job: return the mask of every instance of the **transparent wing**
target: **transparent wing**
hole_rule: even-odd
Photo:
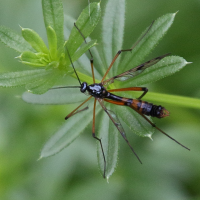
[[[155,64],[165,57],[169,55],[169,53],[164,55],[163,55],[155,58],[144,63],[134,68],[120,74],[104,81],[103,84],[104,85],[108,85],[114,82],[114,80],[123,81],[127,80],[128,79],[132,78],[140,74],[141,73],[147,68],[154,65]]]

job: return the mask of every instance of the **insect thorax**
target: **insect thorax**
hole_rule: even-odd
[[[88,86],[87,85],[87,90],[91,96],[94,96],[96,98],[104,98],[106,97],[108,92],[107,92],[105,88],[100,84],[94,83],[96,84],[92,84]]]

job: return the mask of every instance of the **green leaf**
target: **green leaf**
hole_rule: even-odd
[[[50,26],[47,28],[48,41],[49,43],[49,50],[51,58],[51,60],[55,60],[53,61],[57,60],[57,38],[55,30]]]
[[[35,50],[31,47],[29,43],[25,41],[23,37],[19,35],[12,30],[3,26],[0,26],[0,41],[4,44],[18,52],[30,51],[35,52]]]
[[[62,49],[64,44],[64,18],[62,1],[60,0],[42,0],[42,4],[44,20],[47,32],[48,40],[49,43],[51,43],[51,35],[48,34],[48,27],[51,26],[55,31],[57,37],[57,41],[58,49]]]
[[[126,83],[125,85],[139,86],[152,82],[154,82],[163,78],[167,76],[171,75],[180,70],[189,63],[184,59],[182,57],[176,56],[169,56],[164,58],[156,64],[144,70],[144,72],[135,77],[133,78],[135,79],[129,79]]]
[[[98,126],[99,124],[97,131],[98,138],[101,138],[103,148],[106,160],[106,169],[105,176],[107,179],[111,176],[115,169],[117,163],[118,155],[118,137],[119,133],[117,128],[114,125],[112,121],[111,121],[106,113],[107,112],[102,111],[100,116],[100,120],[98,120]],[[104,161],[102,151],[99,142],[97,142],[97,154],[99,167],[102,175],[103,177],[104,171]],[[106,105],[107,109],[110,109],[111,105],[107,104]]]
[[[92,121],[93,116],[92,113],[92,109],[89,107],[87,110],[80,112],[79,113],[74,115],[68,119],[67,120],[61,128],[50,138],[44,146],[41,152],[40,158],[51,156],[59,152],[63,149],[70,145],[84,130]],[[100,106],[97,106],[96,113],[97,114],[100,110]],[[81,107],[84,108],[84,106]]]
[[[60,71],[58,70],[49,70],[41,69],[39,70],[30,70],[18,72],[14,72],[4,73],[0,74],[0,86],[3,87],[7,87],[26,86],[26,89],[33,93],[40,94],[45,92],[52,87],[55,83],[61,76],[62,75]]]
[[[21,62],[25,64],[33,66],[38,67],[46,66],[48,64],[42,60],[39,55],[36,54],[38,53],[34,53],[29,51],[27,51],[23,52],[20,56]]]
[[[0,76],[0,86],[3,87],[9,87],[22,86],[34,81],[36,81],[40,78],[41,78],[47,74],[48,74],[51,72],[44,69],[40,69],[36,70],[29,70],[17,72],[13,72],[1,73]]]
[[[94,73],[96,78],[100,80],[101,80],[102,77],[103,76],[99,74],[100,71],[103,75],[102,71],[103,71],[103,65],[101,57],[99,56],[99,52],[97,50],[96,46],[93,46],[92,51],[91,49],[94,59],[95,57],[94,66]],[[90,61],[86,54],[83,54],[77,61],[75,64],[75,68],[77,66],[79,66],[78,70],[83,73],[87,75],[92,76],[91,70]],[[65,15],[65,36],[67,38],[71,31],[74,25],[75,19],[69,16]],[[88,41],[92,40],[88,37],[87,40]],[[95,66],[99,66],[100,67],[95,67]]]
[[[59,78],[61,78],[62,75],[60,71],[58,70],[48,70],[49,73],[48,73],[44,75],[40,78],[38,76],[38,79],[26,85],[26,89],[30,92],[36,94],[42,94],[44,93],[54,86],[54,85]]]
[[[75,60],[79,60],[77,59],[82,56],[87,50],[88,52],[88,48],[89,49],[95,45],[96,45],[97,40],[93,40],[87,43],[88,44],[83,44],[74,54],[72,57],[72,62],[77,61]]]
[[[141,115],[140,116],[137,112],[132,109],[128,107],[122,106],[115,106],[115,110],[117,114],[120,119],[120,121],[123,121],[129,128],[133,133],[143,137],[149,137],[150,139],[152,138],[152,134],[156,131],[155,130]],[[149,118],[147,115],[147,118],[151,121],[152,121],[150,116]]]
[[[122,49],[123,40],[124,32],[125,11],[125,0],[109,0],[106,6],[105,14],[104,14],[103,18],[102,29],[103,55],[105,62],[104,66],[106,66],[106,70],[107,69],[117,52]],[[116,75],[117,71],[117,67],[120,60],[120,57],[118,57],[109,73],[109,77]]]
[[[120,63],[119,73],[127,70],[137,66],[143,62],[145,57],[150,53],[171,26],[174,20],[175,16],[176,13],[169,13],[171,14],[167,14],[161,17],[156,20],[151,28],[145,36],[135,47],[132,51],[133,52],[126,52],[124,53],[125,55],[123,60],[121,64]],[[146,32],[148,28],[141,34],[140,38]]]
[[[101,14],[100,3],[90,3],[89,6],[84,9],[79,17],[76,22],[76,24],[79,29],[86,39],[89,36],[96,26],[100,18]],[[71,33],[67,42],[67,47],[71,56],[73,56],[73,55],[83,42],[83,38],[80,33],[75,26],[74,28],[73,26]]]
[[[54,61],[50,62],[48,65],[47,64],[45,69],[48,70],[54,68],[58,68],[59,66],[59,62],[57,61]]]
[[[82,93],[81,93],[79,88],[62,88],[58,89],[54,89],[50,90],[43,94],[39,95],[34,94],[30,93],[27,92],[23,93],[22,98],[25,102],[29,103],[38,104],[70,104],[75,103],[82,102],[88,98],[88,96],[87,96]]]
[[[32,29],[26,28],[22,28],[22,35],[27,42],[38,52],[42,52],[48,54],[49,52],[44,42],[40,36],[34,31]]]

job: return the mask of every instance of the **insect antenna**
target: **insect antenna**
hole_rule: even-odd
[[[85,37],[78,27],[77,26],[75,22],[74,24],[75,28],[79,31],[80,34],[83,38],[85,43],[87,44],[86,38]],[[88,50],[90,54],[91,58],[93,58],[92,54],[89,48]]]
[[[69,88],[80,88],[80,86],[62,86],[58,87],[54,87],[49,89],[49,90],[56,89]]]
[[[81,86],[81,82],[77,73],[74,66],[70,55],[68,49],[66,45],[66,47],[67,53],[69,57],[71,64],[75,73],[80,84]]]
[[[93,56],[89,48],[88,50],[89,52],[91,57],[90,60],[91,67],[93,80],[93,83],[95,83],[94,69],[93,64]],[[83,38],[86,44],[87,44],[86,39],[82,32],[81,31],[74,22],[75,29],[76,28],[79,32],[80,34]]]
[[[66,45],[66,47],[67,53],[69,57],[71,64],[75,73],[80,84],[81,85],[81,82],[77,73],[74,66],[70,55],[68,49]],[[54,87],[49,89],[49,90],[56,89],[69,88],[81,88],[81,86],[61,86],[59,87]]]

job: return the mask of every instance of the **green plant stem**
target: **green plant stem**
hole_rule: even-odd
[[[200,99],[187,97],[172,95],[157,93],[149,92],[145,95],[144,99],[149,101],[162,103],[166,103],[175,105],[185,107],[191,108],[195,108],[200,109]]]

